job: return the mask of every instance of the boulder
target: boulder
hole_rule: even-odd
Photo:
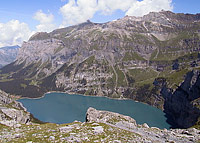
[[[87,110],[86,117],[86,122],[92,122],[109,123],[114,124],[118,123],[119,124],[118,122],[122,122],[123,120],[123,123],[131,123],[131,126],[135,126],[137,125],[135,120],[132,118],[128,116],[123,115],[116,113],[108,111],[99,111],[91,107]]]

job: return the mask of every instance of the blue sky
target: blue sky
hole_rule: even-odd
[[[200,13],[200,0],[75,0],[56,0],[2,0],[0,3],[0,47],[7,45],[19,44],[23,41],[28,39],[30,36],[32,34],[39,31],[44,31],[49,32],[56,28],[63,27],[83,22],[89,19],[93,22],[101,23],[117,19],[122,17],[126,15],[135,16],[141,16],[151,11],[170,10],[177,13],[191,13],[193,14]],[[8,32],[10,36],[6,36]]]
[[[59,13],[59,8],[65,4],[67,2],[61,2],[61,0],[2,0],[0,3],[0,23],[4,22],[4,23],[13,19],[16,19],[22,22],[28,23],[31,27],[32,29],[36,28],[34,26],[39,22],[35,20],[34,21],[33,17],[35,13],[39,10],[43,10],[46,14],[47,13],[49,12],[55,14],[55,19],[60,22],[62,18],[60,14]]]

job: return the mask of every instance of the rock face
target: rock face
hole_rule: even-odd
[[[4,92],[0,90],[0,104],[9,104],[14,101]]]
[[[193,15],[191,14],[178,14],[167,11],[152,12],[145,16],[141,17],[137,17],[127,16],[121,19],[101,24],[93,23],[89,21],[81,24],[65,28],[55,30],[49,33],[38,33],[32,36],[29,41],[24,43],[20,49],[17,58],[15,62],[1,69],[0,74],[0,88],[8,93],[28,97],[35,97],[42,96],[45,92],[52,91],[61,91],[80,94],[100,96],[107,96],[113,98],[127,98],[146,103],[164,110],[167,106],[172,109],[165,101],[170,101],[161,94],[163,86],[154,84],[155,79],[159,79],[165,81],[165,85],[166,89],[178,90],[178,86],[184,81],[184,76],[193,70],[199,70],[200,60],[199,52],[200,50],[200,14]],[[196,90],[193,95],[197,96]],[[187,108],[189,113],[191,108]]]
[[[20,47],[18,46],[13,46],[9,47],[4,47],[0,48],[0,68],[11,63],[15,61]]]
[[[199,108],[200,102],[200,74],[198,70],[187,73],[186,77],[183,83],[174,91],[171,89],[164,87],[162,89],[161,93],[164,97],[165,98],[164,111],[168,115],[173,118],[173,122],[174,120],[178,126],[179,127],[186,128],[190,127],[195,124],[200,116],[200,112]]]
[[[20,103],[16,101],[10,96],[4,92],[2,91],[0,91],[0,124],[6,125],[9,126],[15,126],[20,123],[21,124],[26,124],[30,122],[30,113],[27,113],[24,109],[24,108]]]
[[[131,117],[122,115],[117,113],[106,111],[99,111],[95,109],[90,107],[87,111],[86,116],[86,122],[95,122],[99,123],[97,122],[104,123],[110,123],[118,121],[123,121],[124,123],[126,122],[133,125],[134,126],[136,126],[136,121],[132,118]]]
[[[9,118],[14,119],[15,119],[16,122],[24,124],[28,122],[29,122],[30,118],[30,115],[29,114],[25,114],[23,110],[9,109],[1,109],[2,113],[3,113],[9,117]]]

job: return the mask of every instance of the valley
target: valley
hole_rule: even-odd
[[[170,117],[173,117],[175,126],[181,128],[187,128],[195,125],[199,126],[200,104],[200,80],[199,76],[200,64],[200,15],[175,13],[168,11],[163,11],[159,12],[152,12],[142,17],[126,16],[124,18],[101,24],[88,21],[84,23],[69,27],[55,30],[49,33],[43,32],[37,33],[30,38],[28,42],[24,42],[19,51],[16,61],[0,69],[0,89],[8,93],[23,97],[34,98],[41,97],[48,91],[56,91],[96,96],[104,96],[114,98],[126,98],[146,103],[161,109]]]

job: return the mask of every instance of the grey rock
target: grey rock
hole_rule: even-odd
[[[0,90],[0,104],[8,104],[12,102],[13,102],[12,98],[10,98],[8,94]]]
[[[188,128],[195,124],[200,116],[200,110],[196,107],[200,105],[199,98],[200,100],[200,75],[199,71],[195,70],[192,71],[187,73],[187,74],[184,81],[175,91],[173,91],[166,87],[167,86],[162,87],[161,94],[165,99],[164,110],[167,115],[172,117],[172,118],[177,125],[182,128]]]
[[[121,141],[119,140],[114,140],[113,143],[121,143]]]
[[[13,127],[18,128],[22,126],[23,125],[19,124],[17,124]]]
[[[75,127],[70,126],[67,126],[59,128],[60,133],[61,132],[65,132],[66,133],[72,131],[72,129]]]
[[[148,124],[144,123],[142,126],[145,128],[149,128]]]
[[[86,117],[86,118],[88,122],[93,122],[104,123],[112,127],[116,127],[124,130],[136,133],[142,136],[144,142],[169,142],[167,141],[182,143],[186,142],[191,143],[199,140],[200,138],[199,134],[199,130],[195,129],[174,129],[168,130],[166,129],[162,130],[156,127],[153,127],[149,128],[148,124],[138,125],[134,122],[134,119],[132,119],[129,117],[115,113],[106,111],[99,111],[95,109],[90,107],[87,112]],[[116,116],[121,117],[117,119],[119,120],[122,119],[121,121],[111,122],[109,121],[113,119],[116,120]],[[141,142],[141,139],[137,140],[134,142]],[[110,127],[109,131],[113,131],[113,129],[111,128]],[[92,127],[95,128],[100,127],[98,126],[96,127]]]
[[[25,112],[21,110],[11,109],[7,108],[9,109],[2,109],[1,111],[9,117],[19,123],[25,124],[26,122],[30,120],[30,114],[29,113],[25,114],[27,113],[23,113]]]
[[[98,123],[94,123],[91,125],[95,126],[99,126],[99,124]]]
[[[55,137],[54,136],[50,136],[49,139],[50,140],[55,140]]]
[[[95,133],[99,134],[104,132],[104,130],[102,126],[99,126],[95,127],[91,127],[93,128]]]
[[[104,123],[109,122],[107,123],[111,122],[111,124],[113,119],[118,121],[122,120],[122,122],[124,121],[125,121],[124,123],[131,123],[131,126],[136,126],[136,121],[130,117],[129,116],[125,116],[117,113],[106,111],[99,111],[91,107],[87,110],[86,117],[86,121],[89,122],[97,122],[97,123],[99,122]],[[117,124],[120,124],[121,122],[119,123]]]
[[[0,119],[0,123],[5,125],[8,126],[12,126],[17,128],[22,126],[20,125],[22,124],[26,124],[30,123],[30,113],[28,112],[26,112],[26,110],[23,106],[23,105],[13,99],[11,96],[4,92],[0,90]],[[9,104],[9,109],[8,107]]]
[[[20,138],[22,136],[19,134],[15,134],[15,136],[14,134],[15,138]]]
[[[132,129],[136,127],[136,124],[135,123],[131,123],[126,121],[120,121],[121,122],[117,122],[115,125],[116,127],[123,128]]]

